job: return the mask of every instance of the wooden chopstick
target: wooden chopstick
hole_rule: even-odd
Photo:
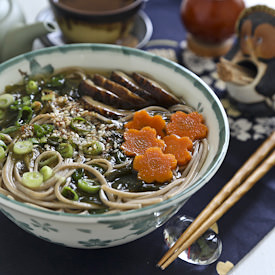
[[[175,243],[160,260],[157,265],[163,270],[168,266],[185,250],[189,247],[226,212],[249,190],[253,187],[253,185],[271,169],[275,164],[275,132],[273,132],[267,140],[259,147],[237,172],[233,177],[210,202],[206,207],[191,224]]]

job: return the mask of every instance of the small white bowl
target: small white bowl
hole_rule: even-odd
[[[56,212],[39,208],[19,202],[0,194],[0,209],[6,216],[23,229],[45,240],[66,246],[80,248],[99,248],[115,246],[135,240],[151,232],[160,226],[176,213],[188,199],[211,179],[221,165],[227,151],[229,140],[229,128],[226,114],[219,100],[211,89],[200,79],[182,66],[160,57],[140,50],[120,46],[97,44],[76,44],[57,47],[51,47],[18,56],[0,65],[0,88],[3,92],[5,85],[17,83],[21,78],[19,70],[29,73],[31,69],[45,69],[53,67],[55,69],[73,66],[80,66],[89,68],[109,70],[119,69],[127,72],[142,71],[165,83],[176,95],[184,97],[188,104],[201,112],[209,129],[208,139],[209,143],[209,153],[203,166],[193,184],[184,191],[170,199],[157,204],[140,209],[111,214],[81,215]]]

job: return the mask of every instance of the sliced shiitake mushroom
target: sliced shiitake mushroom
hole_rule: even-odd
[[[111,74],[111,80],[115,81],[116,82],[130,90],[132,92],[136,94],[145,99],[148,103],[148,105],[154,104],[155,102],[154,98],[153,98],[149,92],[145,90],[138,86],[134,79],[127,74],[121,71],[113,71]]]
[[[136,81],[139,86],[149,92],[150,92],[151,96],[156,100],[158,105],[166,107],[169,107],[173,105],[178,104],[181,102],[178,98],[168,91],[158,83],[155,81],[139,73],[134,72],[132,75],[134,80]]]
[[[110,91],[118,96],[122,99],[136,107],[140,108],[146,106],[148,106],[148,102],[144,99],[138,95],[130,91],[130,90],[123,86],[101,75],[97,74],[95,74],[93,78],[94,83]]]
[[[81,95],[87,95],[93,98],[93,99],[114,107],[119,108],[124,108],[128,109],[133,107],[133,105],[131,105],[117,95],[106,89],[98,86],[91,80],[90,79],[86,79],[82,81],[81,82],[79,86],[79,91]]]
[[[81,98],[84,105],[87,110],[95,111],[103,115],[104,116],[116,117],[125,116],[131,113],[131,111],[123,110],[118,109],[98,101],[94,100],[92,97],[84,95],[82,98]]]

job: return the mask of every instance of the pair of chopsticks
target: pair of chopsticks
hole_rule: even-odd
[[[275,164],[275,133],[274,131],[261,146],[257,149],[237,172],[233,177],[211,201],[201,213],[197,217],[175,243],[160,260],[157,265],[163,270],[171,264],[182,252],[188,248],[221,217],[247,192],[252,188],[254,184],[268,172]]]

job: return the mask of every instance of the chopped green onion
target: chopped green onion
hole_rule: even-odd
[[[88,193],[93,194],[97,193],[100,189],[100,185],[95,181],[90,179],[79,179],[77,184],[80,189]]]
[[[36,124],[33,124],[34,134],[36,137],[41,138],[40,141],[40,143],[46,143],[47,141],[46,135],[52,132],[54,128],[54,126],[50,124],[44,124],[40,125]],[[58,143],[54,145],[56,146],[60,143]]]
[[[28,140],[32,142],[34,144],[38,144],[41,142],[36,138],[29,138]]]
[[[54,155],[50,157],[49,158],[43,161],[40,161],[39,163],[39,167],[49,166],[50,164],[55,163],[58,159],[59,158],[55,155]]]
[[[26,154],[31,152],[33,148],[33,144],[30,140],[26,140],[24,141],[19,141],[14,144],[13,148],[13,152],[20,155]]]
[[[55,128],[54,125],[50,124],[43,124],[40,126],[42,126],[46,133],[46,134],[51,133],[54,129]]]
[[[13,110],[18,111],[24,106],[25,106],[22,101],[21,99],[17,99],[19,100],[16,100],[10,105],[9,109]]]
[[[43,182],[43,175],[41,173],[37,172],[27,172],[23,174],[22,178],[22,182],[26,187],[33,188],[39,187]]]
[[[5,135],[0,133],[0,139],[2,140],[6,140],[6,136]]]
[[[46,137],[42,137],[41,139],[40,137],[39,143],[47,143],[47,138]]]
[[[60,142],[61,141],[59,137],[57,137],[51,136],[53,137],[49,137],[48,140],[48,144],[54,146],[58,146]]]
[[[89,155],[100,155],[104,149],[104,144],[98,141],[93,141],[83,146],[83,149],[84,153],[85,153]]]
[[[5,111],[1,109],[0,110],[0,119],[3,119],[5,116]]]
[[[85,119],[81,117],[74,117],[71,121],[70,126],[73,130],[80,133],[83,132],[88,132],[91,130],[86,128],[88,127],[85,126],[89,126],[89,124],[86,119]]]
[[[0,147],[4,147],[2,148],[7,149],[7,146],[3,140],[0,140]]]
[[[76,170],[72,175],[73,180],[77,181],[83,177],[84,173],[84,169],[80,168],[81,169],[76,169]]]
[[[33,124],[34,134],[36,137],[40,138],[44,136],[45,136],[46,132],[44,128],[40,125],[36,124]]]
[[[41,100],[46,101],[51,101],[55,100],[55,92],[51,90],[44,90],[43,89],[42,94]]]
[[[48,166],[43,166],[40,170],[40,172],[43,176],[43,180],[45,181],[52,177],[53,176],[53,172],[52,168],[51,168]]]
[[[11,126],[1,131],[1,133],[8,134],[9,134],[16,131],[20,129],[20,127],[18,126]]]
[[[31,106],[31,100],[29,96],[24,96],[22,99],[23,103],[23,106]]]
[[[5,109],[11,105],[14,101],[14,99],[13,95],[9,94],[2,94],[4,95],[0,95],[0,108]]]
[[[36,94],[38,92],[39,88],[37,82],[33,80],[29,80],[27,84],[26,85],[26,90],[27,94]]]
[[[73,155],[74,150],[71,144],[66,143],[62,143],[57,147],[57,151],[63,156],[61,157],[67,158],[71,158]]]
[[[15,100],[10,106],[9,108],[12,110],[18,110],[21,103],[17,100]]]
[[[0,147],[0,159],[1,161],[4,157],[5,159],[6,154],[5,149],[2,147]]]
[[[33,113],[33,111],[31,107],[27,106],[23,106],[19,111],[19,112],[16,123],[17,126],[21,126],[27,123],[31,120]]]
[[[65,197],[71,200],[77,201],[79,198],[79,197],[75,191],[70,187],[69,186],[65,186],[62,190],[61,194]]]

